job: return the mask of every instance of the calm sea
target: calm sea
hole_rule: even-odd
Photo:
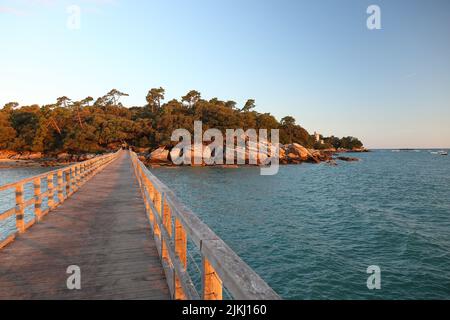
[[[255,168],[226,169],[218,168],[197,168],[153,169],[154,174],[174,190],[183,201],[284,298],[289,299],[450,299],[450,157],[430,154],[426,149],[419,152],[402,152],[380,151],[353,155],[363,160],[357,163],[340,162],[337,167],[309,164],[282,166],[277,176],[259,176],[259,170]],[[381,268],[381,290],[368,290],[367,285],[367,267],[375,264]]]
[[[450,157],[430,154],[426,149],[419,152],[376,151],[371,153],[350,155],[363,159],[356,163],[340,162],[335,168],[326,164],[314,165],[310,164],[282,166],[277,176],[260,176],[257,168],[246,167],[235,169],[209,168],[160,168],[151,170],[167,185],[242,258],[285,299],[450,299]],[[0,185],[39,173],[44,169],[0,170]],[[368,290],[366,283],[368,276],[366,270],[371,264],[381,267],[381,290]],[[6,205],[7,199],[3,195],[0,199],[0,209]]]

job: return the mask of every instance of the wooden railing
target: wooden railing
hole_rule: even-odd
[[[118,156],[119,152],[96,157],[92,159],[39,175],[6,185],[0,187],[0,193],[12,189],[15,191],[15,207],[12,208],[0,214],[0,221],[3,221],[15,215],[15,230],[4,239],[0,239],[0,249],[2,249],[14,240],[17,235],[23,233],[34,224],[39,221],[47,214],[61,204],[84,184]],[[32,184],[34,191],[34,196],[27,200],[25,198],[25,189],[28,184]],[[25,210],[30,207],[33,209],[32,219],[26,223],[25,219]],[[43,179],[47,185],[47,191],[42,192]],[[47,199],[47,207],[44,211],[42,206],[44,199]]]
[[[131,152],[131,157],[137,179],[139,183],[147,212],[171,294],[173,299],[182,300],[186,299],[191,300],[203,299],[208,300],[222,300],[224,287],[233,299],[246,300],[274,300],[280,298],[236,253],[193,213],[183,205],[179,201],[172,191],[153,175],[137,157],[135,153]],[[198,292],[188,272],[187,263],[188,250],[187,245],[188,239],[192,241],[202,257],[201,280],[202,293]]]

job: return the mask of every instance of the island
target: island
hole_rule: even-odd
[[[299,164],[305,162],[315,163],[326,162],[334,164],[333,154],[345,152],[366,152],[362,142],[356,137],[325,137],[317,133],[311,134],[305,129],[291,116],[287,116],[278,121],[272,114],[257,112],[255,99],[250,99],[242,106],[231,100],[222,100],[215,98],[208,100],[202,98],[200,92],[191,90],[179,100],[175,99],[165,102],[165,88],[151,88],[146,96],[146,105],[127,107],[119,101],[127,94],[115,89],[96,99],[89,96],[79,101],[74,101],[65,96],[58,98],[55,103],[41,106],[36,104],[21,106],[16,102],[7,103],[0,111],[0,167],[31,166],[54,166],[87,160],[96,156],[122,148],[130,148],[137,152],[140,159],[147,165],[172,165],[170,152],[176,144],[171,139],[172,132],[180,127],[192,132],[195,121],[201,121],[206,129],[215,128],[223,132],[229,129],[279,129],[280,164]],[[340,159],[346,161],[345,157]]]

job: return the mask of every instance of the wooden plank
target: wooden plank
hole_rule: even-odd
[[[180,202],[170,189],[169,189],[156,177],[147,170],[139,160],[137,164],[151,181],[152,184],[159,192],[164,194],[165,200],[170,208],[171,213],[181,225],[189,238],[199,249],[203,259],[203,266],[205,271],[203,277],[204,299],[212,295],[216,298],[221,298],[222,293],[219,284],[223,282],[223,286],[227,288],[235,299],[254,300],[274,300],[281,299],[271,287],[262,279],[204,223],[189,209]],[[161,223],[158,218],[154,206],[153,209],[155,213],[156,221],[155,226]],[[167,238],[163,231],[163,236]]]
[[[44,218],[29,231],[23,234],[0,252],[0,299],[170,299],[170,293],[156,246],[153,239],[143,200],[127,153],[123,153],[117,160],[106,166],[106,162],[96,168],[96,175],[61,205]],[[66,272],[67,266],[78,265],[81,269],[81,278],[82,290],[67,290],[66,281],[69,276]]]
[[[16,236],[15,234],[8,236],[6,239],[1,242],[0,243],[0,250],[7,246],[8,245],[13,241],[14,241],[14,240]]]
[[[14,208],[10,209],[0,214],[0,221],[4,220],[14,215],[15,215],[16,211],[16,210],[17,209]]]

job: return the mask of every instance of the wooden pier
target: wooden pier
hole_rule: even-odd
[[[170,299],[209,300],[225,298],[223,294],[224,288],[233,299],[279,299],[278,295],[213,232],[200,219],[181,203],[171,191],[146,169],[133,152],[121,151],[1,187],[0,191],[14,190],[17,206],[0,214],[0,222],[14,218],[16,229],[0,241],[0,299]],[[200,254],[201,290],[197,289],[188,270],[188,239]],[[68,271],[69,266],[78,266],[81,272],[81,289],[68,289],[67,280],[71,275]],[[31,183],[34,193],[28,200],[24,191]],[[26,222],[26,209],[33,212],[32,217]]]

